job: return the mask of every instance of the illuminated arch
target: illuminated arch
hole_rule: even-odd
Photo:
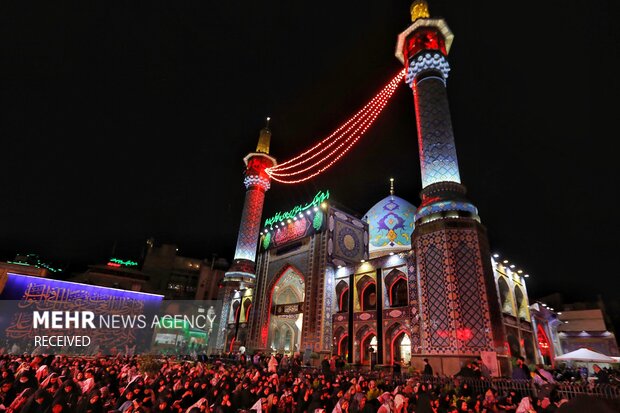
[[[342,326],[337,328],[334,334],[335,344],[337,354],[342,356],[346,356],[348,352],[348,331]]]
[[[245,318],[243,321],[248,322],[249,322],[249,318],[250,310],[252,305],[252,301],[250,298],[246,298],[243,302],[243,314]]]
[[[367,325],[365,325],[361,328],[360,328],[356,334],[356,338],[359,344],[359,348],[360,362],[362,365],[366,361],[365,356],[368,347],[367,342],[369,343],[373,336],[376,338],[376,331]]]
[[[377,294],[376,283],[375,279],[367,275],[365,275],[359,279],[356,284],[358,292],[358,298],[360,305],[360,310],[363,311],[373,310],[376,309],[377,303]],[[372,305],[371,300],[372,294],[374,294],[374,306]]]
[[[337,354],[343,357],[347,357],[348,355],[348,340],[349,336],[348,334],[344,334],[338,341]]]
[[[336,285],[336,294],[338,298],[338,312],[347,312],[349,303],[349,288],[348,283],[342,280]]]
[[[229,320],[229,323],[237,323],[239,320],[241,307],[241,303],[239,299],[235,299],[231,304],[231,309],[232,309]]]
[[[400,277],[390,286],[389,291],[390,307],[402,307],[408,305],[407,286],[407,282],[405,277]]]
[[[529,319],[528,315],[526,298],[524,293],[520,286],[515,286],[515,293],[517,312],[517,316],[520,318]]]
[[[497,285],[499,293],[502,312],[507,313],[514,315],[514,309],[512,295],[508,283],[504,276],[499,276]]]
[[[385,277],[385,283],[388,294],[388,298],[390,307],[399,307],[408,305],[407,284],[407,278],[404,272],[394,269]]]
[[[370,362],[370,359],[366,360],[365,359],[365,355],[367,351],[368,348],[371,347],[373,340],[377,340],[377,337],[375,332],[373,331],[369,331],[362,339],[360,343],[360,363],[363,364],[367,361]]]
[[[288,273],[292,273],[300,279],[300,283],[304,285],[303,290],[305,290],[305,278],[300,270],[296,267],[287,263],[280,270],[273,278],[269,284],[267,289],[269,300],[267,310],[267,316],[265,324],[261,328],[261,342],[263,347],[267,347],[268,338],[271,321],[271,317],[273,302],[274,290],[282,278]]]
[[[399,322],[395,322],[386,330],[384,335],[386,343],[385,350],[386,348],[386,359],[394,362],[395,348],[395,344],[398,338],[404,334],[411,340],[411,335],[407,328]]]

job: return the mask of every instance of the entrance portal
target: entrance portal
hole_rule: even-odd
[[[289,266],[281,275],[271,290],[271,314],[269,324],[269,332],[267,344],[269,351],[292,355],[292,354],[299,351],[301,342],[301,334],[303,322],[302,305],[304,301],[305,289],[303,276],[295,269]]]

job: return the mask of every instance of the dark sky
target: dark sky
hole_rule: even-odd
[[[242,156],[254,149],[265,116],[272,116],[272,154],[282,162],[325,136],[366,103],[401,68],[394,56],[396,36],[409,25],[409,1],[184,1],[78,2],[74,7],[48,2],[34,7],[21,2],[0,3],[0,130],[1,148],[0,258],[11,258],[17,253],[33,252],[74,272],[109,258],[115,240],[120,257],[137,259],[147,237],[178,244],[181,254],[208,258],[213,253],[232,259],[244,193]],[[615,298],[620,287],[617,271],[617,154],[611,145],[617,139],[618,51],[618,1],[479,2],[431,0],[431,15],[445,17],[454,34],[448,89],[462,180],[488,229],[491,245],[532,275],[528,283],[531,297],[559,290],[575,298],[592,298],[599,292]],[[396,177],[396,194],[418,205],[421,186],[412,93],[402,84],[383,114],[349,155],[326,174],[308,184],[293,186],[274,184],[267,197],[264,216],[308,200],[319,189],[330,189],[333,199],[362,214],[388,193],[388,178]]]

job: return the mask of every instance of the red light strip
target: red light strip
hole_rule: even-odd
[[[346,154],[350,149],[363,135],[372,124],[378,115],[378,113],[371,117],[369,124],[363,128],[360,134],[356,135],[352,142],[341,152],[325,166],[310,174],[302,178],[291,180],[286,180],[279,178],[281,177],[272,175],[272,179],[278,182],[291,184],[298,183],[308,180],[320,174],[330,167]],[[313,167],[328,160],[332,154],[334,154],[340,147],[346,143],[346,141],[333,151],[327,156],[323,158],[312,166]],[[298,171],[290,174],[282,174],[283,177],[297,175]],[[301,173],[306,171],[312,167],[299,171]]]
[[[406,70],[402,70],[369,102],[358,112],[326,138],[294,158],[266,170],[269,175],[277,182],[290,184],[302,182],[310,179],[325,171],[346,154],[352,147],[367,131],[385,107],[399,84],[405,76]],[[306,164],[329,149],[339,143],[335,148],[318,160],[308,166]],[[305,173],[305,176],[299,177],[297,176]]]
[[[272,177],[280,177],[293,176],[307,171],[315,167],[329,159],[331,157],[348,142],[356,136],[355,134],[368,123],[371,117],[367,116],[355,129],[351,131],[351,127],[347,129],[343,135],[335,140],[318,153],[307,159],[308,160],[312,159],[322,152],[327,149],[338,141],[343,137],[348,135],[350,136],[328,154],[311,165],[303,169],[288,173],[280,173],[278,169],[276,172],[270,171]],[[303,165],[306,161],[305,160],[293,166],[295,167]],[[347,150],[352,145],[350,145],[345,149]]]
[[[372,118],[376,118],[374,115],[381,111],[393,93],[396,87],[404,75],[404,71],[402,71],[377,95],[361,110],[327,138],[320,142],[312,148],[292,159],[277,166],[270,169],[270,172],[278,172],[295,168],[307,162],[333,145],[349,133],[353,133],[360,129],[359,127],[351,132],[351,129],[356,125],[363,125],[367,123],[370,114]],[[306,155],[322,145],[351,123],[353,124],[328,145],[321,150],[297,163],[290,165],[293,161]],[[333,151],[325,157],[328,158],[336,152]],[[302,172],[298,170],[295,174]],[[283,177],[284,174],[277,174]]]
[[[326,138],[310,149],[290,160],[280,164],[272,168],[273,171],[279,171],[288,170],[307,162],[326,150],[333,145],[348,133],[351,129],[354,126],[364,122],[370,110],[372,110],[377,106],[377,102],[385,95],[385,90],[383,90],[378,94],[367,104],[351,118],[330,135]],[[350,124],[352,124],[339,136],[322,149],[311,156],[291,165],[292,162],[310,153],[328,141]]]

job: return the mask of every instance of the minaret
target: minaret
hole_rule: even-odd
[[[243,340],[239,340],[237,336],[240,320],[231,318],[231,307],[235,304],[235,300],[239,300],[239,306],[244,306],[248,299],[252,300],[252,292],[255,282],[255,264],[265,192],[270,188],[270,178],[266,171],[269,168],[276,165],[276,160],[269,155],[269,150],[271,135],[269,124],[270,118],[267,118],[266,126],[260,131],[258,144],[255,152],[250,153],[244,157],[246,168],[244,176],[244,182],[246,193],[233,263],[230,269],[225,274],[222,287],[219,296],[222,300],[222,310],[216,348],[222,350],[225,342],[228,346],[234,343],[241,344]]]
[[[487,351],[496,352],[503,371],[506,367],[505,334],[493,274],[486,230],[480,221],[476,207],[467,200],[465,187],[461,182],[446,90],[446,83],[450,69],[447,58],[454,36],[443,19],[430,17],[426,0],[416,0],[410,5],[412,24],[398,36],[396,56],[407,68],[406,81],[413,91],[417,124],[419,153],[422,180],[421,203],[415,217],[415,228],[412,238],[416,259],[417,282],[420,287],[419,318],[412,320],[414,329],[420,330],[420,346],[416,351],[418,357],[436,357],[441,364],[443,372],[449,374],[456,371],[463,360]]]
[[[269,118],[267,118],[267,124],[260,132],[258,144],[255,152],[249,153],[244,159],[246,166],[244,182],[246,189],[246,194],[233,264],[229,271],[225,275],[225,280],[230,280],[246,282],[253,282],[255,277],[255,260],[260,230],[260,226],[265,193],[270,187],[270,178],[265,169],[276,165],[276,160],[269,155],[269,149],[271,134],[269,127]]]

